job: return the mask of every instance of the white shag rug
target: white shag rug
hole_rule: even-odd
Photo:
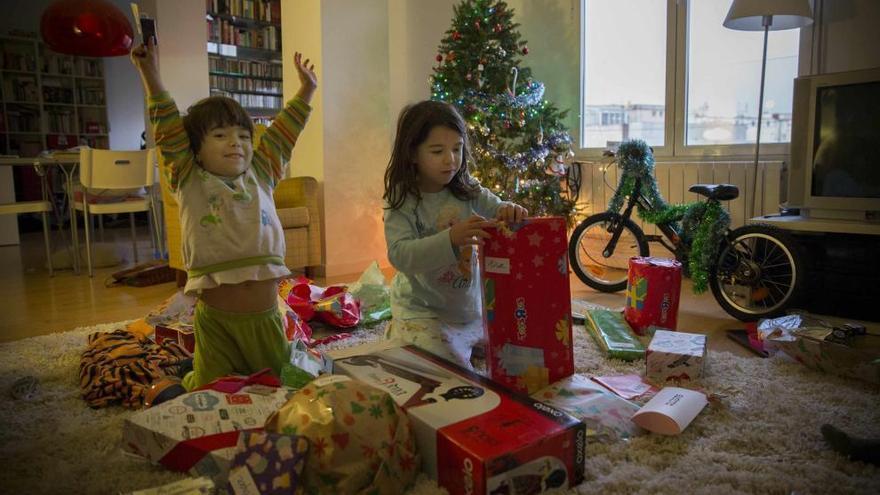
[[[880,494],[880,468],[848,460],[828,449],[819,433],[820,424],[829,422],[851,433],[880,439],[880,389],[863,383],[825,375],[780,357],[770,359],[748,358],[710,351],[706,389],[728,393],[721,406],[710,406],[678,437],[648,435],[610,445],[592,444],[587,449],[586,481],[571,493],[718,494],[733,493],[807,494],[811,493]],[[113,494],[162,485],[185,477],[123,454],[120,448],[122,421],[134,412],[118,407],[92,410],[80,398],[78,383],[79,360],[88,334],[97,331],[112,331],[123,324],[108,324],[0,344],[0,493],[30,494],[47,493],[82,493]],[[609,374],[640,371],[640,366],[605,359],[581,326],[575,328],[576,371],[585,374]],[[8,391],[15,380],[30,374],[41,380],[39,393],[31,400],[13,400]],[[354,338],[333,344],[341,347],[379,338],[382,330],[357,331]],[[411,494],[445,493],[423,475]]]

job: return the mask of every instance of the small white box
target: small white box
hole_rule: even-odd
[[[648,347],[646,354],[646,375],[649,380],[661,385],[685,382],[699,379],[704,373],[707,351],[707,339],[706,335],[664,330],[657,330],[654,335]]]

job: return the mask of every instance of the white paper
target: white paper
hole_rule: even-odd
[[[666,387],[659,392],[633,416],[632,420],[639,426],[651,432],[667,435],[676,435],[681,433],[692,421],[708,403],[707,398],[703,393],[687,389],[675,387]]]

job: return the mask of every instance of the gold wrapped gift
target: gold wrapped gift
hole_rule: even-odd
[[[328,375],[315,380],[296,393],[276,412],[266,420],[266,431],[304,436],[310,441],[311,447],[303,472],[303,481],[306,493],[358,494],[366,493],[397,494],[413,485],[420,463],[409,419],[388,393],[342,375]]]

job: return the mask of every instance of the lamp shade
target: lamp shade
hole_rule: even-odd
[[[130,22],[124,13],[108,0],[57,0],[47,7],[40,19],[40,30],[43,41],[55,52],[73,55],[97,57],[105,57],[125,55],[129,53],[133,40],[133,32]]]
[[[813,22],[812,11],[808,0],[733,0],[731,7],[723,23],[725,27],[736,30],[755,31],[764,31],[763,17],[768,17],[772,18],[768,29],[772,31],[804,27]]]

